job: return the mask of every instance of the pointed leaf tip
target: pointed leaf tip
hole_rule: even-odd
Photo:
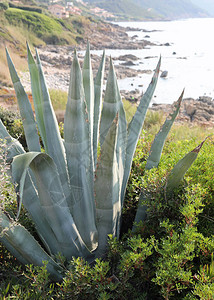
[[[27,45],[27,56],[29,64],[30,62],[34,62],[34,59],[31,51],[28,42]]]
[[[175,106],[178,108],[180,108],[183,98],[184,92],[185,91],[184,88],[179,98],[175,103]]]
[[[73,59],[78,61],[77,51],[75,47],[74,52]]]
[[[161,60],[161,56],[160,56],[157,66],[157,72],[159,73],[160,72]]]
[[[213,136],[213,134],[208,136],[196,147],[196,148],[192,150],[192,152],[199,153],[202,147],[206,140],[212,136]]]

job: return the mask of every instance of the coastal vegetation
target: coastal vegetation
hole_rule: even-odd
[[[2,281],[0,285],[0,289],[3,299],[43,299],[85,299],[212,299],[214,292],[214,270],[213,253],[214,249],[213,228],[214,205],[213,198],[213,137],[207,138],[213,130],[194,128],[190,128],[185,125],[173,126],[171,133],[167,136],[180,107],[183,93],[154,140],[154,128],[163,123],[163,116],[155,112],[148,115],[142,132],[143,121],[157,81],[160,64],[158,64],[152,80],[137,109],[131,109],[127,102],[123,106],[118,89],[113,66],[111,62],[102,115],[100,107],[104,59],[101,62],[95,86],[95,99],[92,95],[93,78],[91,72],[89,47],[83,65],[83,78],[76,56],[74,56],[64,130],[58,128],[44,81],[38,54],[36,63],[28,49],[29,68],[32,76],[32,89],[34,104],[40,136],[36,134],[34,121],[29,114],[30,107],[25,93],[20,83],[9,55],[7,55],[11,74],[21,111],[26,140],[23,149],[21,143],[10,138],[23,136],[22,122],[17,120],[15,115],[2,111],[1,139],[3,138],[1,151],[1,198],[2,204],[1,225],[4,229],[0,238],[13,254],[28,266],[21,266],[2,244],[0,249]],[[75,224],[80,231],[84,242],[79,243],[83,250],[73,254],[63,247],[58,251],[62,245],[58,240],[55,244],[46,231],[50,225],[57,235],[62,228],[51,222],[42,222],[34,212],[39,211],[39,206],[31,210],[32,188],[38,190],[38,196],[34,196],[34,206],[39,196],[41,203],[48,200],[61,199],[57,206],[53,204],[42,207],[47,210],[47,215],[60,214],[61,210],[67,217],[78,202],[70,206],[61,205],[62,196],[59,195],[60,180],[63,184],[63,196],[68,192],[63,171],[58,174],[64,164],[59,163],[65,155],[56,158],[59,147],[50,148],[53,141],[66,149],[66,156],[79,161],[78,167],[83,167],[81,177],[71,185],[85,183],[82,189],[89,188],[85,196],[95,198],[96,220],[95,225],[98,229],[98,248],[90,251],[94,258],[86,251],[96,243],[96,236],[85,235],[82,225],[87,219],[79,223],[78,218],[82,218],[80,210],[76,212]],[[12,172],[18,188],[18,216],[17,220],[16,194],[9,177],[7,164],[14,156]],[[91,172],[84,174],[84,167],[93,168],[93,163],[97,160],[95,182],[91,177]],[[92,134],[88,136],[88,132],[100,132],[100,143],[97,145],[97,138],[91,141]],[[93,99],[99,100],[94,107],[99,108],[97,113],[91,114]],[[19,242],[18,232],[29,241],[24,244]],[[129,118],[128,133],[126,127],[124,107]],[[75,162],[67,160],[71,172],[75,167]],[[124,199],[123,209],[117,205],[120,199]],[[74,192],[76,198],[80,196],[80,187]],[[103,224],[101,216],[101,211],[107,218]],[[84,141],[80,141],[80,128],[84,136]],[[112,218],[112,212],[117,212],[117,217]],[[134,157],[133,156],[137,140],[140,134]],[[10,150],[5,157],[5,147]],[[42,149],[37,151],[40,140]],[[84,244],[87,240],[87,247],[84,253]],[[93,117],[98,117],[96,122],[91,121]],[[82,110],[73,110],[80,105]],[[101,117],[100,130],[97,126]],[[74,127],[74,120],[80,123]],[[32,170],[26,173],[28,165]],[[86,211],[93,216],[93,210]],[[55,157],[55,165],[50,157]],[[114,110],[109,111],[110,103]],[[17,178],[23,173],[21,181]],[[92,195],[93,185],[96,193]],[[85,149],[85,140],[89,145]],[[22,105],[24,98],[27,105]],[[64,139],[62,144],[60,133]],[[79,112],[79,118],[74,117]],[[50,136],[57,131],[56,136]],[[79,201],[85,200],[81,196]],[[32,245],[31,249],[25,245]],[[29,164],[26,159],[30,158]]]
[[[104,76],[104,55],[94,83],[91,67],[89,44],[81,69],[75,52],[73,60],[69,93],[54,89],[47,90],[39,56],[36,51],[32,54],[28,46],[28,63],[26,59],[26,40],[33,46],[43,46],[48,44],[73,46],[82,41],[92,28],[100,28],[107,37],[106,23],[83,16],[71,16],[67,19],[57,19],[49,14],[43,1],[36,2],[25,0],[22,5],[9,5],[6,1],[0,3],[0,73],[1,84],[12,87],[12,81],[16,92],[8,87],[1,87],[0,95],[5,101],[0,109],[0,284],[0,300],[19,299],[59,299],[140,300],[155,299],[214,300],[214,200],[213,131],[212,120],[206,117],[209,122],[198,124],[191,122],[174,122],[181,106],[183,93],[167,114],[162,111],[147,110],[157,81],[160,66],[159,62],[149,86],[138,104],[122,99],[119,91],[112,61],[108,58],[110,66],[104,99],[102,99],[102,80]],[[134,17],[142,11],[145,18],[158,15],[140,8],[139,4],[146,1],[136,1],[134,6],[130,0],[122,1],[99,1],[101,6],[109,5],[120,18],[127,15],[127,8]],[[31,92],[25,93],[14,66],[19,70],[31,73]],[[62,66],[71,58],[60,60]],[[65,117],[65,121],[58,124],[55,114],[60,121]],[[178,1],[181,6],[190,1]],[[206,102],[206,110],[213,113]],[[9,51],[5,54],[5,43]]]
[[[10,7],[8,2],[3,2],[0,8],[0,41],[1,49],[0,64],[1,68],[0,73],[0,82],[7,85],[10,83],[9,74],[7,70],[6,57],[4,51],[5,44],[13,55],[18,70],[25,71],[27,66],[25,57],[26,57],[25,51],[26,45],[26,40],[31,45],[35,47],[43,46],[48,44],[57,45],[69,45],[73,47],[83,40],[85,29],[89,29],[89,24],[97,24],[98,21],[87,17],[75,15],[71,16],[67,19],[62,19],[56,18],[48,12],[48,10],[37,6],[36,8],[30,6],[29,1],[27,1],[28,6],[25,5],[23,10],[20,5],[15,7]],[[30,8],[30,11],[25,7]],[[37,11],[41,10],[41,12]]]

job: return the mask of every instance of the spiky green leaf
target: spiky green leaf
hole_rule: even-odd
[[[43,112],[44,116],[43,117],[45,126],[46,138],[46,142],[47,148],[45,149],[48,154],[53,158],[58,170],[60,177],[61,183],[65,191],[65,194],[69,197],[70,192],[68,175],[67,170],[67,165],[66,161],[64,145],[61,137],[57,120],[53,109],[45,79],[42,68],[41,62],[37,51],[36,53],[37,63],[38,67],[40,83],[43,106]]]
[[[44,261],[48,261],[47,268],[48,272],[50,273],[53,279],[57,280],[62,280],[62,276],[61,274],[62,270],[60,266],[43,250],[39,244],[27,230],[22,226],[13,222],[0,210],[0,240],[7,248],[18,260],[24,264],[33,264],[38,266],[42,266]]]
[[[121,168],[124,169],[125,161],[126,150],[127,134],[127,125],[125,113],[121,97],[115,72],[112,60],[110,57],[110,64],[108,77],[105,95],[103,105],[101,121],[100,130],[100,144],[102,145],[109,130],[111,126],[113,121],[118,113],[118,128],[117,151],[117,158],[119,164],[119,151],[122,156],[122,161]],[[121,178],[123,178],[123,174],[121,170]]]
[[[45,212],[40,204],[40,199],[39,201],[38,193],[35,187],[36,181],[35,183],[35,179],[33,182],[33,176],[32,172],[28,171],[27,172],[23,190],[22,197],[19,201],[19,210],[20,212],[22,202],[29,214],[31,218],[35,225],[37,232],[41,239],[45,247],[49,254],[54,255],[55,255],[61,251],[60,245],[46,217],[46,216]]]
[[[33,57],[28,44],[27,43],[28,59],[28,64],[30,73],[31,83],[32,95],[33,97],[35,110],[38,127],[40,132],[45,149],[47,149],[47,140],[45,126],[44,120],[43,103],[43,97],[41,89],[39,72],[38,67]]]
[[[191,166],[197,157],[203,145],[207,138],[205,140],[194,149],[181,159],[174,167],[170,173],[166,184],[166,189],[167,193],[169,193],[173,191],[173,189],[177,188],[181,182],[184,176],[187,171]]]
[[[91,64],[90,49],[90,45],[91,44],[87,43],[87,48],[86,53],[84,59],[82,72],[83,80],[83,84],[85,96],[87,111],[88,111],[89,127],[90,141],[90,145],[91,149],[93,149],[93,135],[94,115],[94,82],[92,68]],[[93,161],[93,169],[94,167],[94,160],[93,156],[92,157]],[[93,150],[91,154],[93,155]]]
[[[94,164],[96,168],[97,158],[97,150],[99,138],[100,124],[101,113],[102,105],[102,97],[103,83],[105,64],[105,52],[103,52],[103,55],[101,61],[95,80],[94,85],[95,89],[94,112],[94,119],[93,138],[93,148]]]
[[[119,224],[120,210],[121,212],[120,193],[119,168],[118,168],[116,148],[117,143],[118,127],[118,113],[116,118],[113,122],[106,137],[101,149],[101,153],[96,172],[95,187],[95,193],[96,209],[97,217],[98,239],[98,248],[96,252],[97,257],[104,255],[106,250],[107,244],[107,239],[109,234],[116,236],[117,232],[117,228]]]
[[[165,122],[157,134],[152,144],[150,151],[149,157],[148,157],[145,169],[150,169],[158,166],[161,156],[162,151],[164,146],[165,141],[172,126],[179,111],[183,97],[184,91],[183,91],[177,102],[176,102],[174,111],[170,115],[166,120]]]
[[[53,231],[60,246],[60,251],[67,259],[71,259],[72,256],[84,255],[90,255],[81,238],[70,213],[66,201],[63,188],[60,181],[57,168],[51,157],[44,153],[31,152],[24,154],[15,157],[12,166],[12,174],[15,181],[18,185],[20,198],[23,196],[28,168],[31,169],[35,178],[37,192],[39,197],[40,204],[46,216],[48,222],[52,230]]]
[[[70,183],[72,192],[69,204],[76,225],[84,241],[90,250],[94,250],[97,246],[97,232],[95,224],[95,210],[93,188],[94,183],[93,180],[93,167],[91,145],[88,115],[85,101],[82,75],[78,59],[75,53],[72,65],[69,89],[68,100],[66,108],[64,127],[64,134],[66,154],[68,165],[68,170],[70,179]]]
[[[29,151],[41,151],[37,129],[36,124],[34,117],[32,108],[27,95],[20,80],[16,71],[13,63],[10,57],[9,53],[6,48],[6,52],[7,58],[10,74],[16,94],[17,99],[22,120],[26,139]]]
[[[139,105],[136,112],[128,126],[128,132],[127,143],[126,156],[125,171],[123,181],[122,191],[121,198],[122,204],[123,202],[126,188],[131,168],[132,161],[136,147],[142,128],[144,121],[149,105],[154,93],[158,78],[160,68],[161,58],[160,58],[155,71],[151,82],[146,91],[142,97]]]

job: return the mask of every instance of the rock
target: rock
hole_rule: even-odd
[[[167,72],[166,70],[162,72],[160,76],[162,78],[166,78],[168,75],[168,70]]]
[[[128,66],[135,66],[135,64],[131,61],[127,61],[122,63],[119,65]]]
[[[137,89],[130,91],[126,90],[122,90],[121,93],[122,97],[126,98],[125,99],[130,101],[131,102],[138,102],[140,100],[141,96],[139,89]]]
[[[125,54],[127,55],[122,55],[117,58],[117,60],[124,61],[131,60],[135,61],[140,59],[134,55],[130,54]]]
[[[191,124],[195,124],[207,127],[209,128],[214,126],[214,107],[213,100],[209,97],[204,97],[206,96],[202,97],[199,97],[199,99],[187,98],[182,101],[180,110],[179,114],[176,119],[176,122],[183,123],[183,122],[187,122]],[[159,104],[153,103],[151,110],[156,111],[163,111],[163,112],[168,114],[172,112],[172,106],[169,104]]]
[[[186,114],[189,116],[191,121],[192,121],[194,116],[196,112],[196,108],[194,104],[186,104],[185,107]]]
[[[150,38],[150,36],[149,35],[145,35],[144,38]]]
[[[212,98],[207,96],[200,96],[198,99],[198,101],[205,103],[212,104],[213,104]]]
[[[144,57],[144,59],[148,59],[157,58],[159,56],[148,56]]]
[[[174,55],[176,55],[176,52],[171,53]]]

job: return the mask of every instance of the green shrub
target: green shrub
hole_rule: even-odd
[[[11,111],[2,107],[0,107],[0,118],[6,127],[11,136],[19,140],[25,149],[27,147],[25,138],[24,131],[22,123],[20,114],[17,112]]]
[[[24,24],[24,26],[28,28],[29,31],[31,31],[39,37],[41,37],[45,34],[52,34],[54,31],[54,34],[58,34],[62,32],[62,26],[54,19],[42,14],[36,12],[26,11],[14,8],[9,8],[5,13],[5,15],[10,24],[15,26]]]
[[[206,209],[206,201],[210,196],[205,182],[195,185],[190,182],[198,179],[194,174],[194,166],[189,170],[188,174],[188,187],[181,187],[170,200],[166,202],[163,189],[168,171],[166,167],[170,161],[169,149],[170,143],[166,144],[162,159],[162,166],[156,170],[152,169],[144,174],[145,162],[143,158],[147,153],[146,149],[150,147],[151,136],[144,135],[139,141],[127,192],[134,188],[139,190],[143,187],[153,191],[153,198],[148,204],[148,217],[138,228],[137,235],[131,232],[127,234],[120,240],[110,237],[108,254],[104,262],[97,260],[96,265],[91,266],[81,258],[73,259],[67,269],[63,282],[55,285],[50,281],[44,268],[28,266],[26,270],[17,270],[16,260],[1,246],[1,254],[4,258],[4,265],[0,265],[4,273],[3,281],[0,290],[0,294],[4,295],[9,282],[11,283],[7,294],[16,299],[32,299],[35,294],[39,300],[45,295],[46,299],[71,299],[111,299],[115,300],[128,299],[176,299],[212,299],[214,288],[213,263],[211,259],[214,249],[213,236],[206,237],[200,231],[203,213]],[[134,206],[132,202],[134,191],[131,197],[126,196],[126,212],[123,217],[123,225],[130,221],[130,203]],[[206,147],[213,153],[213,144],[208,142],[198,159],[203,159],[207,154]],[[173,149],[179,154],[179,148],[183,156],[184,146],[180,148],[181,142],[173,142]],[[184,141],[186,147],[194,148],[196,141]],[[58,261],[63,265],[64,259],[58,256]],[[206,169],[203,173],[206,177],[210,170]],[[134,183],[133,178],[140,179]],[[136,209],[136,198],[133,213]],[[16,275],[19,278],[17,282]]]
[[[8,2],[0,2],[0,10],[6,10],[10,7],[9,6]]]
[[[194,184],[188,171],[186,181],[181,180],[196,158],[205,140],[198,146],[197,140],[185,141],[176,141],[166,142],[162,162],[160,158],[164,143],[180,107],[183,93],[151,145],[151,135],[146,136],[144,131],[134,158],[126,196],[125,191],[133,156],[138,138],[142,130],[143,121],[157,81],[160,64],[156,68],[152,81],[143,97],[135,114],[127,129],[124,110],[118,88],[112,61],[101,115],[102,84],[104,61],[103,56],[95,83],[95,95],[93,91],[93,78],[91,70],[89,44],[82,69],[82,73],[75,53],[72,69],[64,127],[64,140],[62,140],[44,79],[39,56],[35,62],[28,47],[28,57],[37,123],[28,98],[20,82],[8,52],[7,58],[19,105],[29,151],[26,153],[20,143],[12,139],[1,121],[0,133],[7,143],[7,160],[12,161],[12,173],[18,193],[18,215],[25,216],[20,224],[6,212],[7,206],[0,207],[1,240],[16,257],[28,267],[18,284],[10,287],[7,280],[1,286],[2,294],[27,299],[35,294],[37,298],[82,299],[86,298],[111,299],[170,299],[189,299],[195,294],[203,298],[211,295],[203,289],[205,283],[212,292],[212,263],[204,276],[204,266],[209,265],[214,246],[213,236],[208,233],[206,237],[200,229],[200,218],[208,199],[212,199],[212,190],[200,183]],[[122,229],[126,223],[125,235],[119,240],[121,218],[124,196],[125,200]],[[37,226],[32,225],[21,205],[22,202]],[[44,151],[41,147],[37,128],[37,124],[43,142]],[[7,203],[7,189],[4,185],[4,203]],[[60,282],[53,285],[48,276],[49,272],[53,279]],[[195,274],[201,277],[198,285],[194,282]],[[137,222],[130,233],[135,214]],[[159,115],[154,122],[159,122]],[[1,147],[5,151],[5,143]]]
[[[55,111],[59,110],[64,111],[66,109],[67,97],[68,96],[67,92],[53,89],[51,89],[50,91],[49,89],[50,96],[53,106],[53,107]]]
[[[36,12],[41,14],[42,13],[42,9],[38,7],[31,6],[27,6],[15,5],[14,3],[10,2],[9,5],[10,8],[15,8],[28,11]]]

